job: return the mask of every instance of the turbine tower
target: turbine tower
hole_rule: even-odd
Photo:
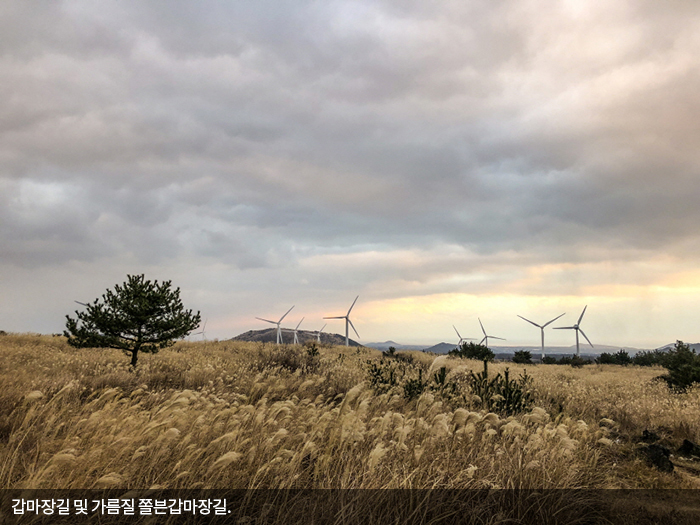
[[[282,321],[286,316],[294,307],[293,305],[277,322],[257,317],[255,318],[269,323],[274,324],[277,326],[277,335],[276,344],[281,344],[282,340],[282,336],[281,331],[280,324]]]
[[[288,332],[293,332],[294,337],[293,338],[293,344],[299,345],[298,333],[298,329],[300,325],[303,321],[305,317],[303,317],[296,327],[295,329],[282,329]]]
[[[462,343],[468,340],[473,340],[473,338],[463,338],[459,333],[455,326],[453,324],[453,327],[459,338],[458,347],[462,345]]]
[[[494,336],[488,336],[481,322],[479,317],[478,319],[484,336],[480,342],[479,344],[485,342],[487,348],[488,346],[488,338],[490,337],[493,339],[506,340],[503,338],[498,337]]]
[[[359,334],[350,320],[349,315],[356,302],[360,295],[358,295],[352,304],[346,315],[344,316],[324,317],[324,319],[345,319],[346,323],[346,346],[349,346],[349,326],[351,326],[359,338]]]
[[[202,330],[199,332],[192,334],[189,335],[191,336],[200,335],[204,336],[202,338],[202,340],[206,340],[206,326],[208,319],[205,319],[205,321],[203,325],[202,326]]]
[[[540,325],[531,321],[527,319],[522,316],[518,315],[517,316],[524,320],[541,329],[541,359],[543,360],[545,355],[544,338],[544,328],[551,323],[566,314],[564,313],[542,325]]]
[[[317,338],[317,342],[320,343],[321,341],[320,337],[323,330],[327,325],[327,322],[320,330],[316,332]]]
[[[580,324],[587,308],[587,304],[583,310],[579,318],[577,323],[572,326],[568,327],[554,327],[554,329],[572,329],[576,331],[576,355],[579,356],[579,331],[588,342],[593,349],[594,347],[588,338],[580,327]]]

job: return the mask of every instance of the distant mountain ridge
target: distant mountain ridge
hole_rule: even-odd
[[[442,342],[432,346],[428,347],[424,345],[402,345],[393,341],[388,341],[384,343],[367,343],[366,346],[382,350],[386,350],[389,346],[393,346],[398,350],[415,350],[439,354],[446,354],[457,347],[456,343],[450,343]],[[615,353],[622,349],[626,350],[631,356],[640,351],[651,351],[648,349],[643,349],[606,345],[595,345],[594,349],[593,347],[580,345],[580,355],[596,356],[604,352],[611,353]],[[490,345],[489,347],[497,354],[511,355],[520,350],[526,350],[537,356],[541,353],[541,346],[502,346]],[[545,354],[557,354],[568,355],[575,354],[576,350],[576,345],[569,346],[549,346],[545,347]],[[661,348],[674,347],[672,344]],[[697,343],[697,349],[700,350],[700,343]],[[695,346],[691,344],[691,349]]]
[[[237,341],[255,342],[276,343],[277,339],[277,328],[270,328],[261,330],[251,330],[238,335],[230,339]],[[345,346],[345,336],[332,333],[321,332],[320,337],[320,343],[325,344]],[[317,332],[302,330],[298,330],[297,333],[300,345],[308,341],[317,341]],[[288,329],[283,329],[282,334],[282,340],[283,344],[292,344],[294,339],[294,334]],[[357,347],[364,346],[349,338],[349,345]]]
[[[675,346],[675,341],[674,343],[670,343],[661,347],[658,347],[657,350],[663,351],[667,351],[673,349]],[[696,351],[696,353],[700,352],[700,343],[694,343],[690,344],[686,343],[691,349]]]

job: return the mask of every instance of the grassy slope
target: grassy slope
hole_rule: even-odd
[[[127,358],[118,351],[68,348],[63,338],[12,334],[0,338],[0,488],[79,488],[108,487],[221,488],[289,487],[302,488],[615,488],[688,487],[693,482],[681,473],[663,474],[647,466],[634,452],[643,429],[654,429],[671,445],[678,446],[684,438],[700,441],[700,389],[678,396],[653,379],[661,370],[635,367],[591,366],[580,369],[557,366],[526,366],[534,381],[535,409],[509,418],[481,411],[463,385],[468,367],[480,368],[481,364],[414,354],[412,364],[403,365],[409,375],[422,368],[426,377],[443,365],[462,390],[459,396],[448,398],[434,392],[408,402],[399,387],[379,395],[367,385],[366,360],[379,358],[379,351],[323,347],[318,358],[309,358],[303,348],[228,342],[181,343],[156,355],[140,355],[138,371],[130,372]],[[491,374],[505,369],[505,364],[491,365]]]

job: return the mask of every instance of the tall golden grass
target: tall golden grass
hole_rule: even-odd
[[[654,379],[661,369],[592,365],[580,369],[551,365],[492,364],[490,373],[526,369],[533,379],[534,407],[510,418],[480,410],[464,395],[461,402],[444,398],[437,392],[425,392],[416,400],[405,399],[399,387],[378,395],[366,381],[366,361],[379,359],[379,351],[339,347],[320,349],[320,357],[310,358],[304,348],[232,342],[180,343],[155,355],[142,355],[137,371],[130,371],[127,357],[111,349],[73,349],[60,337],[9,334],[0,338],[0,488],[231,488],[617,488],[690,487],[691,481],[677,473],[663,474],[649,466],[634,452],[643,429],[655,430],[669,443],[700,439],[700,388],[676,395]],[[469,369],[480,370],[480,363],[413,353],[411,367],[424,369],[426,378],[439,367],[448,367],[448,378],[459,383]]]

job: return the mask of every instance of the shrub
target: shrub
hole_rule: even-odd
[[[471,371],[468,379],[469,385],[473,393],[478,397],[481,404],[485,409],[510,415],[526,410],[533,404],[534,399],[531,393],[532,383],[531,378],[525,370],[517,380],[511,379],[509,369],[505,370],[503,376],[499,373],[491,380],[488,376],[488,362],[484,360],[484,370],[476,375]]]
[[[257,351],[257,369],[261,371],[268,369],[277,367],[288,370],[292,372],[299,370],[305,373],[310,373],[316,371],[319,365],[318,349],[314,355],[308,348],[304,350],[298,345],[267,345],[261,343]]]
[[[319,355],[319,350],[317,345],[316,342],[312,341],[308,341],[303,345],[306,349],[307,355],[312,358],[318,357]]]
[[[544,358],[543,356],[542,363],[545,364],[557,364],[557,360],[555,357],[549,356],[545,356]]]
[[[593,362],[590,360],[586,360],[577,355],[574,355],[570,360],[570,365],[575,368],[581,368],[585,365],[587,364],[591,364]],[[562,360],[563,362],[563,357]]]
[[[530,351],[524,350],[520,350],[515,352],[513,358],[513,362],[519,364],[532,364],[532,355]]]
[[[673,349],[666,353],[662,358],[661,363],[669,372],[661,378],[667,382],[669,387],[682,392],[694,383],[700,383],[700,358],[690,346],[678,340]]]
[[[376,392],[381,393],[385,392],[398,385],[398,377],[396,364],[387,362],[382,358],[378,363],[372,360],[367,360],[367,374],[369,383]]]
[[[564,356],[556,362],[556,364],[563,365],[569,365],[575,368],[580,368],[588,364],[592,364],[593,361],[586,359],[584,359],[576,355],[570,356]]]
[[[480,344],[476,344],[472,342],[465,343],[449,352],[448,355],[467,359],[475,359],[483,361],[493,361],[495,355],[487,346]]]
[[[616,354],[612,354],[605,352],[601,353],[594,361],[598,364],[606,364],[627,365],[633,362],[629,355],[627,351],[621,349]]]
[[[657,349],[652,351],[641,351],[636,354],[632,359],[632,364],[639,366],[647,366],[660,365],[666,353],[661,351]]]
[[[418,398],[422,394],[425,389],[427,385],[422,378],[422,370],[419,370],[419,377],[416,379],[410,379],[405,382],[403,386],[404,393],[404,397],[409,400]]]

